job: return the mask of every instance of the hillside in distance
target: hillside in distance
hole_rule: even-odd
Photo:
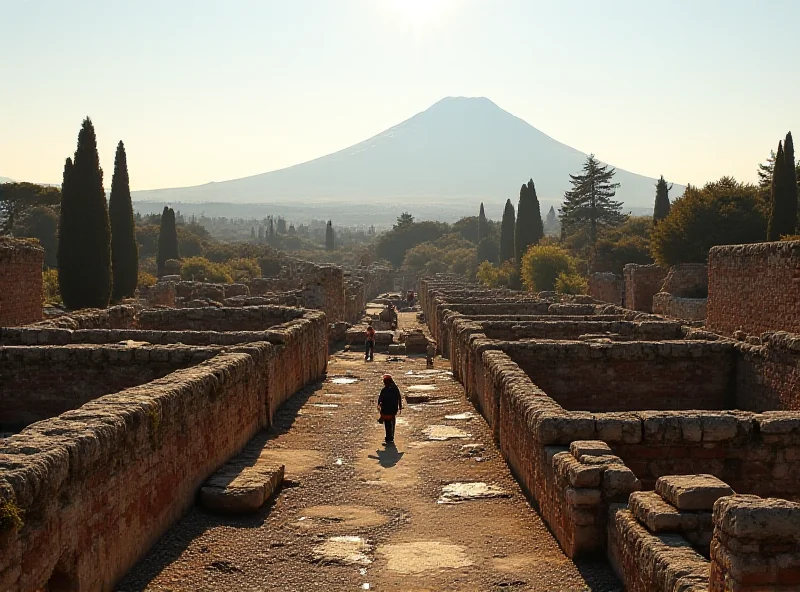
[[[450,97],[441,100],[423,112],[363,142],[326,156],[286,168],[249,177],[191,187],[133,192],[135,200],[172,202],[289,203],[293,201],[339,203],[367,202],[374,204],[401,202],[451,205],[482,200],[495,205],[518,195],[519,185],[533,177],[541,202],[560,202],[569,185],[569,174],[580,172],[586,154],[557,141],[499,107],[487,98]],[[618,169],[615,180],[621,184],[616,197],[629,208],[652,208],[657,180]],[[676,184],[670,198],[680,196],[684,188]]]

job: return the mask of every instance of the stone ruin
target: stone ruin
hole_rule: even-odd
[[[600,555],[608,558],[627,590],[666,592],[800,590],[800,316],[800,242],[716,247],[709,258],[707,316],[705,326],[591,299],[490,290],[445,275],[420,280],[420,301],[433,339],[491,429],[504,457],[569,557]],[[669,274],[648,266],[627,266],[625,279],[633,282],[630,302],[635,304],[665,286],[684,294],[704,285],[702,266],[680,267]]]
[[[257,432],[270,426],[277,409],[292,395],[325,375],[333,330],[359,318],[369,299],[392,286],[391,271],[380,268],[349,270],[283,258],[272,277],[227,286],[182,281],[169,275],[130,303],[99,310],[74,311],[42,322],[42,250],[25,242],[0,242],[0,398],[0,590],[109,590],[198,498],[218,500],[211,475],[233,458]]]

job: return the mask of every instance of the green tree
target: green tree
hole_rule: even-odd
[[[491,263],[495,263],[498,261],[499,251],[497,243],[491,237],[486,237],[480,241],[477,247],[477,260],[480,262],[488,261]]]
[[[591,263],[591,271],[600,272],[612,272],[622,276],[624,265],[628,263],[651,264],[653,260],[650,253],[650,236],[655,223],[651,216],[627,216],[625,222],[619,226],[607,229],[603,232],[598,240]]]
[[[399,229],[404,228],[414,223],[414,217],[407,212],[403,212],[397,219],[396,223],[393,227],[393,229]]]
[[[795,159],[792,134],[788,132],[785,139],[784,146],[784,170],[787,199],[786,208],[787,218],[784,224],[787,236],[793,234],[798,226],[798,186],[797,165]]]
[[[484,204],[481,202],[480,206],[478,222],[478,230],[477,243],[479,243],[484,239],[488,238],[489,234],[489,226],[485,214],[484,208]]]
[[[29,237],[38,239],[45,252],[44,266],[51,269],[57,265],[58,232],[59,216],[52,207],[40,205],[26,211],[16,226],[15,235],[22,237]]]
[[[402,265],[407,252],[416,246],[426,242],[434,241],[446,234],[449,228],[445,223],[429,221],[424,221],[395,225],[392,230],[379,235],[375,248],[376,257],[390,262],[393,266],[398,267]]]
[[[515,227],[516,223],[515,216],[515,211],[510,199],[507,199],[504,210],[501,225],[501,234],[499,252],[501,262],[514,260],[515,254]]]
[[[555,289],[557,280],[560,274],[576,274],[576,264],[574,260],[565,249],[554,245],[532,245],[522,258],[521,275],[525,288],[530,291],[551,291]]]
[[[137,286],[138,278],[138,254],[126,156],[124,145],[120,140],[116,151],[109,206],[109,214],[111,229],[111,246],[113,279],[112,300],[117,301],[133,295]]]
[[[88,116],[83,122],[78,138],[77,148],[73,159],[67,159],[64,171],[58,249],[59,281],[60,292],[65,306],[70,309],[91,308],[104,308],[108,305],[112,288],[111,235],[108,209],[103,184],[103,173],[99,163],[95,131],[91,121]]]
[[[559,224],[556,215],[555,210],[553,206],[551,206],[546,217],[544,224],[544,230],[546,235],[558,235],[559,228]]]
[[[669,192],[672,188],[672,184],[668,186],[662,175],[656,185],[656,195],[654,207],[653,222],[654,225],[668,216],[670,209]]]
[[[544,233],[539,202],[536,192],[534,183],[531,178],[528,183],[521,186],[516,222],[515,235],[515,257],[517,262],[521,261],[523,256],[531,245],[535,245],[543,238]]]
[[[333,251],[335,248],[335,238],[334,231],[332,225],[332,221],[329,220],[326,225],[325,244],[325,249],[328,251]]]
[[[7,234],[17,234],[16,225],[31,209],[40,206],[47,206],[57,211],[61,198],[61,191],[55,187],[50,187],[24,182],[18,183],[0,183],[0,235]]]
[[[690,262],[706,262],[709,248],[719,245],[753,243],[763,241],[766,233],[766,222],[756,186],[739,183],[727,176],[718,181],[706,184],[702,189],[688,186],[683,196],[673,202],[670,215],[655,227],[650,238],[651,253],[656,262],[664,266]]]
[[[158,240],[157,266],[159,278],[165,274],[164,265],[167,260],[174,259],[180,259],[178,239],[176,225],[175,214],[173,209],[165,206],[161,216],[161,223]]]
[[[607,165],[601,165],[593,155],[589,155],[580,174],[570,176],[571,190],[566,192],[560,211],[560,219],[563,233],[567,235],[587,228],[589,245],[593,249],[597,241],[599,228],[612,227],[621,224],[625,218],[621,212],[622,204],[612,199],[619,184],[611,182],[616,171]]]

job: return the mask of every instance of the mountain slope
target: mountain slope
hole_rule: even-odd
[[[586,155],[549,137],[524,121],[503,110],[486,98],[445,98],[421,113],[365,141],[335,153],[283,169],[240,179],[192,187],[134,192],[134,199],[185,202],[285,203],[300,199],[307,201],[350,202],[368,200],[373,203],[389,203],[393,201],[455,203],[465,199],[504,202],[506,198],[517,195],[520,185],[529,178],[534,179],[539,197],[545,201],[560,200],[569,185],[569,174],[580,170]],[[617,197],[630,207],[652,207],[656,180],[618,169],[616,179],[621,184]],[[671,198],[681,194],[684,188],[675,185]]]

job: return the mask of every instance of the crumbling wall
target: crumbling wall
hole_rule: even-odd
[[[713,247],[709,253],[709,286],[707,327],[712,330],[730,335],[738,330],[757,335],[766,331],[784,331],[800,333],[800,241],[787,241],[744,245],[721,246]]]
[[[679,319],[694,321],[700,321],[706,319],[707,309],[707,299],[703,298],[688,298],[678,297],[666,292],[659,292],[653,296],[653,313]]]
[[[624,306],[629,309],[646,312],[652,312],[653,296],[659,292],[666,278],[667,271],[655,264],[648,265],[626,264],[623,271],[625,286],[625,297]]]
[[[268,305],[264,306],[217,308],[210,307],[183,309],[157,309],[141,311],[137,319],[137,326],[142,329],[153,329],[167,331],[257,331],[271,328],[302,317],[304,313],[303,309]]]
[[[622,305],[625,288],[625,282],[622,278],[610,272],[596,272],[589,275],[589,294],[595,299],[604,302],[608,302],[617,305]]]
[[[566,409],[603,412],[636,410],[729,409],[734,397],[735,350],[732,343],[693,341],[672,341],[668,342],[626,342],[604,343],[574,342],[561,343],[517,342],[503,342],[499,345],[526,373],[534,383]]]
[[[17,326],[40,321],[43,315],[42,300],[43,291],[42,272],[45,251],[39,246],[38,241],[13,239],[2,236],[0,240],[0,308],[0,326]]]
[[[761,412],[772,410],[789,410],[800,411],[800,335],[781,332],[764,334],[757,345],[738,342],[736,404],[736,408],[746,410]]]
[[[115,345],[87,346],[61,347],[44,346],[22,347],[0,347],[0,431],[17,431],[34,422],[49,418],[78,407],[95,398],[158,379],[178,369],[214,356],[221,348],[203,348],[182,346],[128,347]]]
[[[691,298],[706,298],[708,291],[708,265],[701,263],[684,263],[672,266],[669,271],[665,279],[660,291],[668,293],[678,297]]]
[[[303,297],[304,307],[322,310],[326,315],[328,323],[337,323],[345,320],[345,295],[343,270],[339,267],[329,266],[319,267],[318,275],[314,278],[307,279],[303,287]]]
[[[137,307],[130,305],[118,305],[103,309],[84,309],[70,312],[67,314],[32,325],[33,328],[61,328],[73,330],[106,329],[126,329],[134,327],[137,311]]]

